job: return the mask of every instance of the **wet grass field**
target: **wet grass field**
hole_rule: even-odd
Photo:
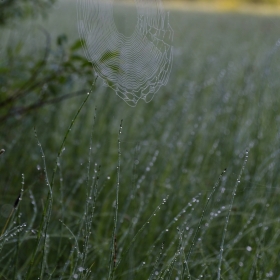
[[[174,57],[173,68],[167,87],[162,87],[149,104],[140,101],[135,108],[129,106],[98,80],[72,127],[57,165],[56,159],[69,125],[90,90],[83,81],[77,81],[69,90],[84,88],[85,94],[58,104],[49,105],[23,118],[8,121],[0,127],[1,146],[6,152],[0,155],[0,224],[2,233],[0,237],[0,276],[6,279],[81,279],[279,279],[280,221],[279,217],[280,179],[280,120],[279,105],[280,18],[276,16],[263,16],[228,13],[182,12],[171,10],[170,23],[174,31]],[[58,4],[46,21],[28,23],[27,29],[40,24],[49,32],[53,41],[58,34],[65,33],[70,43],[78,38],[75,4],[63,1]],[[57,166],[51,197],[48,193],[53,170]],[[22,188],[23,190],[18,210],[13,212],[13,206]],[[36,240],[40,234],[44,237],[36,249]],[[34,126],[39,137],[35,138]]]

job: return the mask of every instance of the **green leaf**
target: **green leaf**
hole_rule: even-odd
[[[67,36],[64,34],[60,35],[57,37],[57,45],[61,46],[65,43],[67,42]]]
[[[71,62],[71,60],[85,62],[89,63],[83,56],[77,55],[71,55],[69,59],[70,59]]]
[[[1,74],[8,73],[10,69],[5,67],[0,67],[0,72]]]
[[[84,44],[85,45],[86,44],[84,39],[80,40],[78,40],[73,43],[70,48],[71,51],[75,51],[82,48]]]
[[[109,64],[108,67],[112,69],[114,72],[118,72],[119,73],[120,72],[120,68],[119,65],[113,64]]]
[[[117,51],[112,51],[114,52],[108,51],[106,51],[102,56],[100,59],[100,62],[103,63],[109,60],[114,58],[119,57],[119,52]]]

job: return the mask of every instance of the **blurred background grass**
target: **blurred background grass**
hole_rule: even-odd
[[[106,279],[113,222],[118,153],[118,129],[122,119],[124,124],[121,139],[120,200],[120,214],[117,234],[119,251],[125,250],[136,232],[168,194],[170,198],[141,234],[127,259],[123,260],[116,272],[117,279],[147,279],[155,267],[157,272],[166,267],[167,261],[176,252],[179,240],[176,227],[181,230],[186,241],[185,252],[189,249],[191,237],[198,223],[203,206],[221,172],[227,167],[227,172],[212,200],[206,215],[189,266],[194,280],[202,275],[209,279],[216,277],[219,251],[228,207],[232,197],[232,191],[244,161],[245,151],[249,149],[249,159],[236,194],[226,239],[226,251],[222,269],[224,279],[276,279],[280,275],[278,263],[279,245],[279,140],[280,136],[279,91],[279,29],[280,19],[277,15],[264,16],[235,13],[208,13],[204,11],[183,11],[172,9],[170,13],[170,22],[174,32],[174,59],[173,70],[168,85],[159,91],[148,105],[140,101],[136,108],[131,108],[98,80],[88,101],[78,118],[67,142],[60,163],[61,177],[57,176],[55,181],[53,213],[49,231],[50,243],[47,277],[56,266],[56,276],[67,259],[72,242],[64,241],[65,253],[58,262],[53,262],[57,257],[61,218],[77,234],[84,210],[89,142],[94,114],[96,118],[93,128],[92,163],[91,176],[95,175],[100,164],[99,185],[102,190],[97,201],[90,243],[90,256],[87,267],[94,263],[92,270],[97,279]],[[22,173],[25,177],[25,189],[33,191],[39,212],[33,225],[22,239],[18,263],[13,263],[13,250],[15,241],[5,245],[1,263],[2,275],[10,280],[9,264],[22,276],[27,262],[23,250],[32,250],[34,235],[31,230],[38,230],[41,210],[46,202],[47,190],[41,155],[34,134],[34,126],[45,152],[48,169],[51,173],[60,144],[73,117],[94,79],[93,73],[88,73],[83,80],[77,71],[73,78],[64,80],[59,95],[81,90],[85,93],[61,103],[54,103],[23,114],[13,115],[0,124],[1,147],[7,151],[0,156],[1,213],[0,224],[2,229],[7,219],[3,211],[13,204],[21,188]],[[15,47],[18,42],[24,42],[21,52],[33,59],[40,56],[45,44],[37,27],[42,27],[48,31],[51,43],[50,60],[60,50],[56,43],[59,35],[64,33],[66,51],[78,37],[76,22],[76,5],[74,1],[58,1],[47,19],[41,20],[30,20],[0,29],[1,35],[6,39],[1,41],[1,63],[12,66],[6,55],[4,45]],[[19,222],[28,222],[34,213],[27,191],[21,203]],[[177,261],[170,280],[180,276],[182,260]],[[173,218],[189,203],[194,204],[176,222]],[[165,256],[157,263],[163,241]],[[123,19],[134,8],[123,9]],[[171,221],[175,222],[166,234],[165,230]],[[154,242],[162,231],[164,237],[158,242]],[[14,58],[29,63],[22,55]],[[62,231],[68,240],[68,232]],[[198,202],[192,198],[198,195]]]

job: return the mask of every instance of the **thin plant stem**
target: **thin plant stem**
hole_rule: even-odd
[[[220,175],[211,192],[207,199],[207,200],[202,212],[199,223],[195,231],[194,236],[192,240],[190,248],[186,256],[186,259],[184,263],[182,275],[182,278],[184,278],[185,271],[187,270],[188,274],[188,279],[190,279],[190,273],[188,267],[188,263],[193,250],[194,246],[196,242],[197,235],[201,227],[202,222],[204,218],[205,213],[209,203],[215,192],[223,175],[225,174],[226,170],[226,168]]]
[[[120,176],[120,170],[121,160],[120,162],[121,154],[121,142],[120,138],[122,131],[122,126],[123,120],[121,120],[120,129],[119,127],[118,144],[118,157],[117,176],[116,196],[115,205],[114,228],[112,233],[111,248],[111,253],[109,263],[109,270],[108,279],[112,279],[114,278],[114,274],[116,267],[116,260],[117,256],[116,247],[116,235],[118,219],[118,204],[119,196]]]
[[[236,194],[237,188],[239,184],[248,159],[248,152],[246,149],[246,152],[245,159],[238,177],[234,187],[233,189],[231,201],[230,205],[226,218],[226,220],[223,232],[222,240],[220,248],[220,253],[219,260],[218,271],[217,280],[220,280],[221,278],[221,269],[223,256],[224,246],[225,239],[228,225],[230,216],[232,209],[234,201],[235,196]]]
[[[116,269],[120,263],[122,259],[126,256],[134,244],[136,240],[140,234],[144,229],[149,224],[152,219],[161,208],[159,207],[163,204],[161,202],[161,204],[156,207],[156,208],[147,220],[137,232],[134,236],[128,247],[125,252],[123,252],[119,259],[118,263],[116,265]],[[164,200],[167,201],[168,199],[168,195]]]
[[[37,240],[37,244],[34,251],[27,271],[26,278],[28,280],[31,275],[31,270],[33,266],[35,259],[37,253],[42,239],[42,235],[44,234],[44,239],[46,239],[47,232],[51,214],[53,198],[52,197],[52,191],[54,184],[54,179],[58,168],[59,160],[63,151],[64,146],[66,141],[75,122],[82,109],[87,101],[92,91],[92,89],[87,93],[86,97],[80,106],[71,122],[69,127],[65,134],[58,153],[53,171],[52,176],[50,184],[46,173],[46,177],[47,183],[49,190],[47,197],[47,201],[48,201],[44,208],[43,214],[39,230],[38,229]],[[41,265],[40,275],[42,276],[43,274],[43,263],[45,251],[45,247],[44,245],[43,252],[43,257]],[[45,169],[46,168],[44,155],[43,157]],[[37,135],[35,130],[35,135],[38,141]],[[41,148],[41,152],[43,153],[43,151]],[[40,149],[41,147],[39,143]]]

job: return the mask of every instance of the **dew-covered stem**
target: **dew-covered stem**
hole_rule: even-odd
[[[228,212],[226,218],[226,220],[223,232],[222,240],[220,248],[219,260],[218,271],[217,279],[220,280],[221,278],[221,270],[223,255],[224,247],[224,243],[226,235],[228,225],[230,216],[232,209],[234,201],[235,196],[236,194],[237,188],[239,184],[248,159],[248,152],[246,149],[246,152],[245,159],[239,174],[236,182],[233,189],[232,193],[231,200]]]

